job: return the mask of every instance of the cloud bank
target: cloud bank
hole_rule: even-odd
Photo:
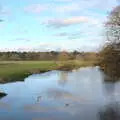
[[[56,19],[48,20],[44,23],[48,26],[51,26],[55,28],[65,27],[73,25],[82,24],[80,23],[85,23],[98,24],[98,21],[95,19],[84,16],[80,16],[78,17],[74,17],[63,19]]]

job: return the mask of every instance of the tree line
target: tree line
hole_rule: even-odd
[[[0,52],[0,60],[2,61],[7,60],[5,61],[10,61],[14,60],[17,61],[24,60],[22,61],[27,60],[39,60],[43,61],[54,60],[59,60],[61,61],[64,60],[62,61],[67,60],[82,59],[86,60],[89,59],[93,60],[91,59],[96,58],[97,54],[98,53],[90,52],[82,52],[76,51],[70,52],[64,51],[60,52],[56,51],[51,51],[49,52]]]

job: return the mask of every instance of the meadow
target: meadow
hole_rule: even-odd
[[[26,77],[32,74],[41,73],[46,72],[52,70],[70,70],[80,68],[80,67],[93,66],[96,64],[96,61],[84,61],[74,60],[71,60],[67,61],[0,61],[0,83],[4,83],[18,81],[23,81],[25,77]]]

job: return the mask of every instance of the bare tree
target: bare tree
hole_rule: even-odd
[[[108,17],[108,19],[105,25],[106,31],[107,41],[108,41],[104,48],[103,49],[100,54],[101,54],[101,58],[99,59],[101,59],[100,63],[101,61],[101,66],[107,74],[113,77],[119,77],[120,79],[120,6],[118,6],[112,10]]]
[[[118,7],[114,8],[108,17],[108,20],[105,25],[106,29],[107,40],[109,43],[116,44],[120,43],[120,6],[116,6]]]

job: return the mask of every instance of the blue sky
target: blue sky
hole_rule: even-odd
[[[114,0],[0,0],[0,18],[4,21],[0,23],[0,50],[5,51],[11,50],[28,51],[34,51],[57,50],[74,50],[89,51],[93,51],[97,50],[103,45],[104,41],[104,28],[103,26],[105,21],[108,14],[114,7],[118,5],[118,1]]]

